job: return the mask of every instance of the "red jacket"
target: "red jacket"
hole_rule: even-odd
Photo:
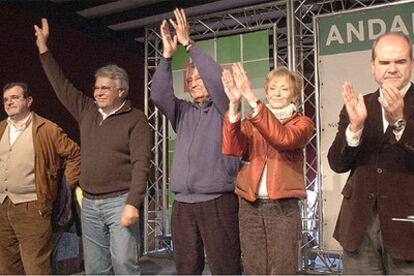
[[[252,118],[252,112],[241,122],[230,123],[227,112],[224,120],[222,142],[222,148],[223,154],[243,157],[241,167],[238,175],[235,192],[241,197],[252,202],[256,200],[256,194],[265,164],[267,163],[267,191],[271,199],[292,198],[302,198],[306,197],[303,168],[303,149],[308,142],[313,132],[313,124],[310,118],[301,115],[297,113],[293,114],[290,118],[281,123],[264,104],[260,102],[258,114]]]

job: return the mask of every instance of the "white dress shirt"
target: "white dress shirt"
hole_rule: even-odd
[[[10,145],[13,145],[15,141],[16,141],[18,137],[30,124],[32,120],[32,115],[30,112],[29,114],[23,121],[21,126],[20,127],[16,127],[10,117],[7,119],[7,123],[9,127],[9,133]]]

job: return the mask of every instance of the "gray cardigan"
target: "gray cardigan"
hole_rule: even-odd
[[[169,120],[177,135],[172,168],[171,183],[171,189],[176,195],[176,201],[191,203],[207,201],[218,197],[225,193],[234,192],[234,185],[239,167],[239,158],[224,156],[221,151],[223,119],[229,103],[221,81],[221,74],[222,70],[220,65],[194,45],[188,53],[197,67],[211,99],[206,101],[201,106],[195,103],[179,99],[174,96],[171,66],[171,60],[162,60],[159,65],[153,78],[151,90],[151,100]]]

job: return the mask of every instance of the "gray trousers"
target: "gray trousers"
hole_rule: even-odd
[[[344,274],[367,274],[371,275],[378,274],[407,274],[414,275],[414,261],[410,261],[398,260],[391,257],[384,248],[381,230],[380,227],[380,222],[378,214],[375,214],[372,218],[367,228],[367,230],[359,249],[355,252],[343,251],[343,258]]]
[[[241,199],[239,214],[240,232],[240,239],[242,250],[242,259],[245,274],[266,275],[296,274],[298,267],[298,258],[299,240],[301,227],[300,214],[298,203],[298,199],[292,198],[287,199],[273,200],[257,200],[253,203]]]

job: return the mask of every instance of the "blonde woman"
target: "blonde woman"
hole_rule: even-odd
[[[232,73],[226,69],[223,73],[222,80],[226,94],[229,99],[229,110],[224,119],[222,149],[224,154],[242,157],[242,166],[238,175],[235,191],[240,198],[240,208],[239,212],[240,234],[244,272],[248,274],[295,274],[297,270],[299,241],[301,225],[298,201],[306,196],[303,168],[303,149],[308,142],[313,132],[313,124],[310,118],[298,113],[296,106],[302,86],[302,80],[300,76],[284,67],[277,68],[268,74],[265,85],[266,96],[268,104],[260,102],[251,88],[248,78],[240,63],[232,66]],[[240,121],[240,105],[243,97],[247,101],[251,109],[244,121]]]

